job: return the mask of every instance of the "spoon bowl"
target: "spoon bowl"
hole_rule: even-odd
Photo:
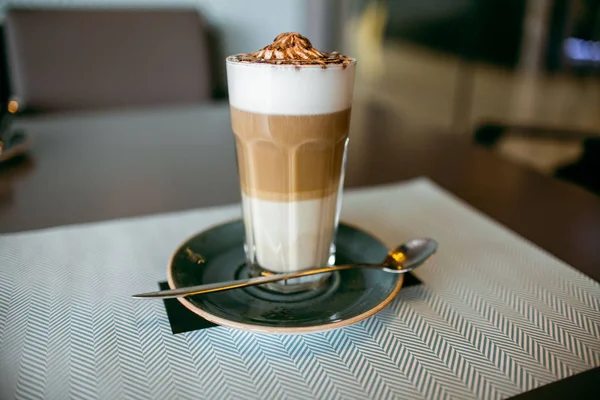
[[[411,240],[402,244],[389,252],[382,265],[382,269],[387,272],[394,273],[405,273],[411,271],[422,264],[432,255],[437,251],[438,243],[434,239],[428,238],[420,238]]]

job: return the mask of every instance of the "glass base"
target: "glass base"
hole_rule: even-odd
[[[323,273],[321,274],[296,278],[283,281],[274,282],[262,285],[265,288],[274,292],[286,294],[289,293],[294,293],[312,290],[319,288],[325,284],[333,273]],[[252,261],[251,253],[248,250],[247,244],[244,245],[248,261],[247,263],[250,276],[255,277],[275,275],[277,273],[264,268],[257,263]],[[331,266],[335,265],[335,257],[336,249],[335,244],[330,244],[329,255],[325,266]],[[316,268],[320,266],[315,266]]]
[[[332,274],[330,273],[324,273],[316,275],[301,277],[287,280],[269,283],[262,285],[266,289],[279,293],[294,293],[316,289],[324,285]],[[276,274],[263,268],[255,264],[249,264],[249,272],[252,277],[267,276],[274,275]]]

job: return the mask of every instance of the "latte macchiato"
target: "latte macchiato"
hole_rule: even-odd
[[[287,33],[278,36],[273,43],[258,52],[227,57],[227,71],[232,123],[236,141],[246,236],[246,251],[250,262],[275,273],[296,271],[313,267],[332,265],[333,242],[338,221],[349,127],[354,77],[355,61],[337,53],[322,53],[313,48],[307,39],[297,33]]]

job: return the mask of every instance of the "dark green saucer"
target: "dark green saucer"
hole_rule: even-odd
[[[185,307],[209,321],[222,325],[240,329],[269,333],[302,333],[326,330],[349,325],[369,317],[384,308],[397,294],[402,286],[403,276],[370,269],[354,269],[333,273],[327,282],[318,289],[294,294],[280,294],[258,287],[253,287],[188,297],[179,299]],[[243,248],[244,238],[244,228],[241,219],[214,227],[189,239],[179,247],[173,255],[168,270],[169,287],[174,288],[245,278],[249,277]],[[387,249],[380,241],[369,234],[348,225],[339,224],[336,242],[336,264],[361,263],[379,263],[386,257]]]

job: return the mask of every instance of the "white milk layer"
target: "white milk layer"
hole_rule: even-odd
[[[261,266],[275,272],[288,272],[327,265],[334,233],[337,193],[320,199],[291,202],[277,202],[262,200],[243,195],[242,199],[247,241],[250,253]]]
[[[349,64],[344,68],[340,65],[329,65],[324,69],[320,66],[315,65],[296,67],[288,65],[280,65],[249,63],[227,61],[227,74],[230,105],[244,111],[264,114],[279,115],[304,115],[327,114],[343,110],[351,107],[355,70],[355,63]]]

